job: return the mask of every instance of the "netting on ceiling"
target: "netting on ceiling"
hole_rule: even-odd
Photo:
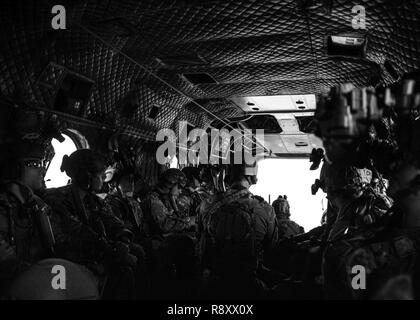
[[[94,81],[94,87],[83,118],[109,124],[117,129],[134,132],[153,141],[155,132],[162,128],[176,128],[176,122],[185,120],[196,126],[204,127],[215,118],[200,108],[185,108],[193,99],[197,99],[216,116],[223,119],[240,115],[241,111],[227,99],[234,96],[320,93],[339,83],[351,82],[358,86],[374,85],[394,81],[404,73],[419,67],[420,38],[420,3],[413,0],[401,1],[312,1],[317,5],[304,11],[301,5],[303,1],[285,0],[255,1],[251,0],[233,1],[189,1],[179,0],[63,1],[67,14],[67,30],[55,30],[51,29],[51,8],[56,4],[51,1],[31,2],[19,0],[2,2],[0,10],[1,43],[0,56],[0,89],[6,96],[23,98],[42,105],[51,106],[57,90],[57,82],[64,68],[80,74]],[[337,60],[327,56],[326,36],[354,31],[351,26],[353,5],[364,5],[366,12],[366,30],[357,30],[368,38],[366,58],[370,63],[356,60]],[[166,66],[159,63],[157,57],[199,55],[204,61],[202,65]],[[210,74],[218,83],[192,85],[181,74],[198,72]],[[159,106],[159,112],[154,120],[148,117],[153,106]],[[132,103],[132,109],[127,112],[126,103]]]

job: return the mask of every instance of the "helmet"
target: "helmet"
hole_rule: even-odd
[[[165,171],[160,175],[158,184],[159,184],[160,189],[166,193],[167,192],[174,186],[178,184],[182,187],[186,186],[187,179],[185,175],[181,170],[173,168],[170,168]]]
[[[82,187],[88,187],[90,183],[91,176],[106,170],[106,159],[100,154],[89,149],[79,149],[71,154],[70,156],[64,155],[61,167],[61,171],[65,171],[69,177],[70,177],[75,181]]]
[[[342,192],[346,193],[347,195],[358,194],[363,187],[371,183],[372,177],[372,172],[367,169],[361,169],[351,166],[341,166],[337,164],[330,164],[325,161],[321,170],[320,179],[320,185],[323,191],[331,195],[332,194]]]
[[[38,141],[26,140],[28,141],[22,141],[15,143],[11,143],[5,147],[6,151],[4,155],[6,158],[15,160],[25,158],[31,158],[51,160],[54,154],[54,149],[51,144],[49,140],[44,142]]]
[[[276,216],[287,217],[291,216],[290,215],[290,206],[286,195],[283,196],[279,195],[279,196],[275,201],[274,200],[272,205],[275,211]]]
[[[49,140],[42,142],[35,140],[33,141],[22,141],[15,143],[11,143],[2,146],[3,151],[0,157],[1,168],[0,169],[2,178],[7,179],[19,179],[21,175],[22,171],[21,163],[25,160],[40,160],[38,165],[41,165],[45,169],[48,167],[47,162],[51,161],[54,154],[54,150]]]
[[[94,275],[85,267],[66,260],[52,258],[39,261],[23,272],[13,281],[7,294],[11,299],[18,300],[96,300],[100,298],[98,287],[98,281]],[[54,277],[51,270],[55,270],[57,268],[56,274],[59,278],[61,269],[63,279],[56,282],[65,287],[65,290],[57,290],[51,285]]]

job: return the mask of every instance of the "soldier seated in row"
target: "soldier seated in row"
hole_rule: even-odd
[[[378,230],[385,226],[390,217],[390,209],[393,202],[386,194],[378,193],[378,191],[371,187],[371,172],[351,167],[346,167],[324,163],[321,174],[322,187],[326,193],[332,208],[331,209],[337,213],[329,234],[328,243],[323,254],[323,263],[322,268],[325,294],[327,299],[346,299],[353,298],[354,293],[349,285],[348,279],[349,265],[343,262],[349,259],[348,255],[352,250],[356,250],[362,247],[365,240],[370,241],[378,235]]]
[[[50,145],[48,141],[37,141],[27,140],[1,147],[3,151],[1,165],[2,171],[0,189],[0,284],[1,294],[5,295],[15,277],[30,267],[39,260],[52,256],[54,251],[54,239],[49,222],[50,207],[43,202],[35,193],[43,187],[43,180],[45,172],[46,151]]]
[[[205,189],[201,187],[200,169],[196,167],[186,167],[181,170],[186,175],[186,185],[182,188],[180,196],[178,200],[178,205],[183,213],[186,217],[190,216],[196,216],[198,212],[201,202],[209,196]]]
[[[168,169],[162,173],[156,186],[153,191],[150,192],[142,202],[142,206],[148,231],[147,232],[149,237],[154,239],[161,240],[171,234],[183,232],[190,230],[195,225],[195,221],[194,217],[184,217],[179,207],[178,200],[182,189],[186,183],[186,176],[178,169]]]
[[[154,291],[153,295],[161,298],[178,297],[182,296],[194,297],[194,292],[191,291],[187,292],[189,287],[187,283],[192,277],[195,277],[195,256],[194,247],[195,225],[195,217],[186,217],[179,208],[178,201],[181,190],[185,185],[186,181],[185,175],[179,169],[168,169],[162,173],[156,186],[142,201],[142,209],[144,213],[145,221],[145,227],[148,240],[147,252],[152,258],[150,269],[154,282],[152,286]],[[183,285],[180,284],[180,279],[184,279]]]
[[[401,300],[418,299],[420,294],[419,260],[420,236],[420,151],[417,135],[413,134],[411,138],[401,141],[390,165],[391,170],[388,194],[394,199],[394,203],[387,215],[386,221],[370,230],[361,230],[342,242],[337,244],[345,254],[340,255],[342,267],[348,270],[356,266],[365,270],[365,290],[359,290],[352,279],[355,275],[348,276],[344,269],[336,273],[341,275],[342,291],[347,292],[347,297],[355,299],[397,299]],[[420,121],[416,119],[410,119],[408,128],[414,132],[420,132]]]
[[[138,260],[138,273],[136,283],[138,290],[138,297],[143,298],[148,296],[150,289],[149,279],[147,269],[147,257],[144,248],[147,245],[144,227],[144,219],[140,201],[134,198],[134,189],[135,179],[133,170],[127,167],[123,168],[117,165],[107,169],[107,179],[104,181],[108,183],[109,192],[105,195],[105,201],[111,208],[114,215],[124,222],[125,227],[132,232],[133,238],[130,244],[130,252],[136,256]]]
[[[84,265],[94,272],[100,281],[103,289],[103,298],[135,298],[135,275],[137,267],[137,258],[130,253],[130,246],[133,235],[124,225],[122,221],[113,215],[111,208],[95,194],[102,188],[106,163],[102,156],[89,149],[82,149],[76,151],[69,156],[64,156],[61,168],[72,179],[69,185],[58,188],[45,190],[44,200],[51,206],[53,213],[51,219],[52,225],[56,239],[56,256]]]
[[[203,240],[203,268],[208,269],[206,283],[203,289],[203,298],[241,298],[262,297],[265,293],[265,285],[257,278],[257,272],[263,261],[264,252],[270,250],[277,239],[275,216],[273,209],[269,204],[256,197],[249,191],[249,187],[256,182],[256,162],[255,165],[239,164],[231,165],[229,174],[230,190],[217,194],[202,205],[200,209],[200,216],[204,224],[201,236]],[[223,179],[223,174],[218,177]]]
[[[125,226],[132,232],[135,238],[135,242],[138,242],[143,235],[143,214],[140,203],[140,202],[133,198],[134,184],[134,175],[129,169],[117,168],[113,168],[112,171],[111,176],[105,180],[109,186],[109,191],[105,199],[106,203],[108,203],[112,209],[113,213],[124,222]]]
[[[392,199],[385,194],[379,192],[371,187],[372,179],[372,174],[371,170],[365,169],[360,169],[350,166],[342,166],[338,164],[329,164],[325,161],[321,171],[321,182],[323,190],[327,193],[327,197],[331,205],[336,213],[336,217],[329,235],[329,240],[333,241],[343,236],[348,229],[363,228],[380,224],[387,219],[388,211],[392,204]]]
[[[276,216],[279,232],[279,236],[278,234],[279,239],[284,238],[288,238],[304,233],[304,229],[295,222],[290,219],[290,206],[286,195],[283,196],[279,195],[279,197],[272,203]]]
[[[420,274],[419,270],[420,264],[419,254],[420,248],[420,161],[419,142],[413,144],[417,150],[407,154],[402,158],[390,180],[390,186],[388,191],[395,201],[391,211],[393,214],[387,226],[388,231],[387,236],[394,241],[391,241],[402,245],[396,247],[395,251],[388,251],[387,255],[392,257],[394,269],[387,273],[388,278],[385,280],[390,281],[402,275],[408,276],[407,281],[408,285],[395,291],[403,294],[403,297],[397,296],[392,292],[386,292],[386,287],[379,291],[377,295],[382,295],[388,299],[392,298],[405,299],[419,299],[420,295]],[[420,121],[417,120],[415,126],[420,129]],[[379,299],[384,297],[378,296]]]

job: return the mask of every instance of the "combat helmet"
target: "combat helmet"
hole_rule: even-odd
[[[158,182],[158,189],[163,193],[169,193],[170,190],[177,184],[182,187],[185,187],[187,180],[186,176],[185,175],[181,170],[174,168],[170,168],[161,173]]]

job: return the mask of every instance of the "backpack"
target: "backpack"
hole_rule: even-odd
[[[226,260],[235,261],[246,260],[255,258],[255,234],[253,218],[253,211],[251,205],[251,199],[246,199],[246,201],[235,201],[222,205],[211,217],[209,223],[209,231],[214,253]]]
[[[409,235],[404,232],[392,232],[379,228],[365,231],[360,231],[352,236],[343,239],[333,244],[333,250],[328,250],[324,256],[324,268],[327,267],[334,274],[333,278],[335,295],[337,290],[341,292],[351,299],[365,299],[373,298],[387,281],[402,274],[412,274],[417,255],[415,242]],[[355,275],[352,269],[356,266],[362,266],[365,270],[367,279],[366,290],[357,290],[352,287],[352,281]]]

